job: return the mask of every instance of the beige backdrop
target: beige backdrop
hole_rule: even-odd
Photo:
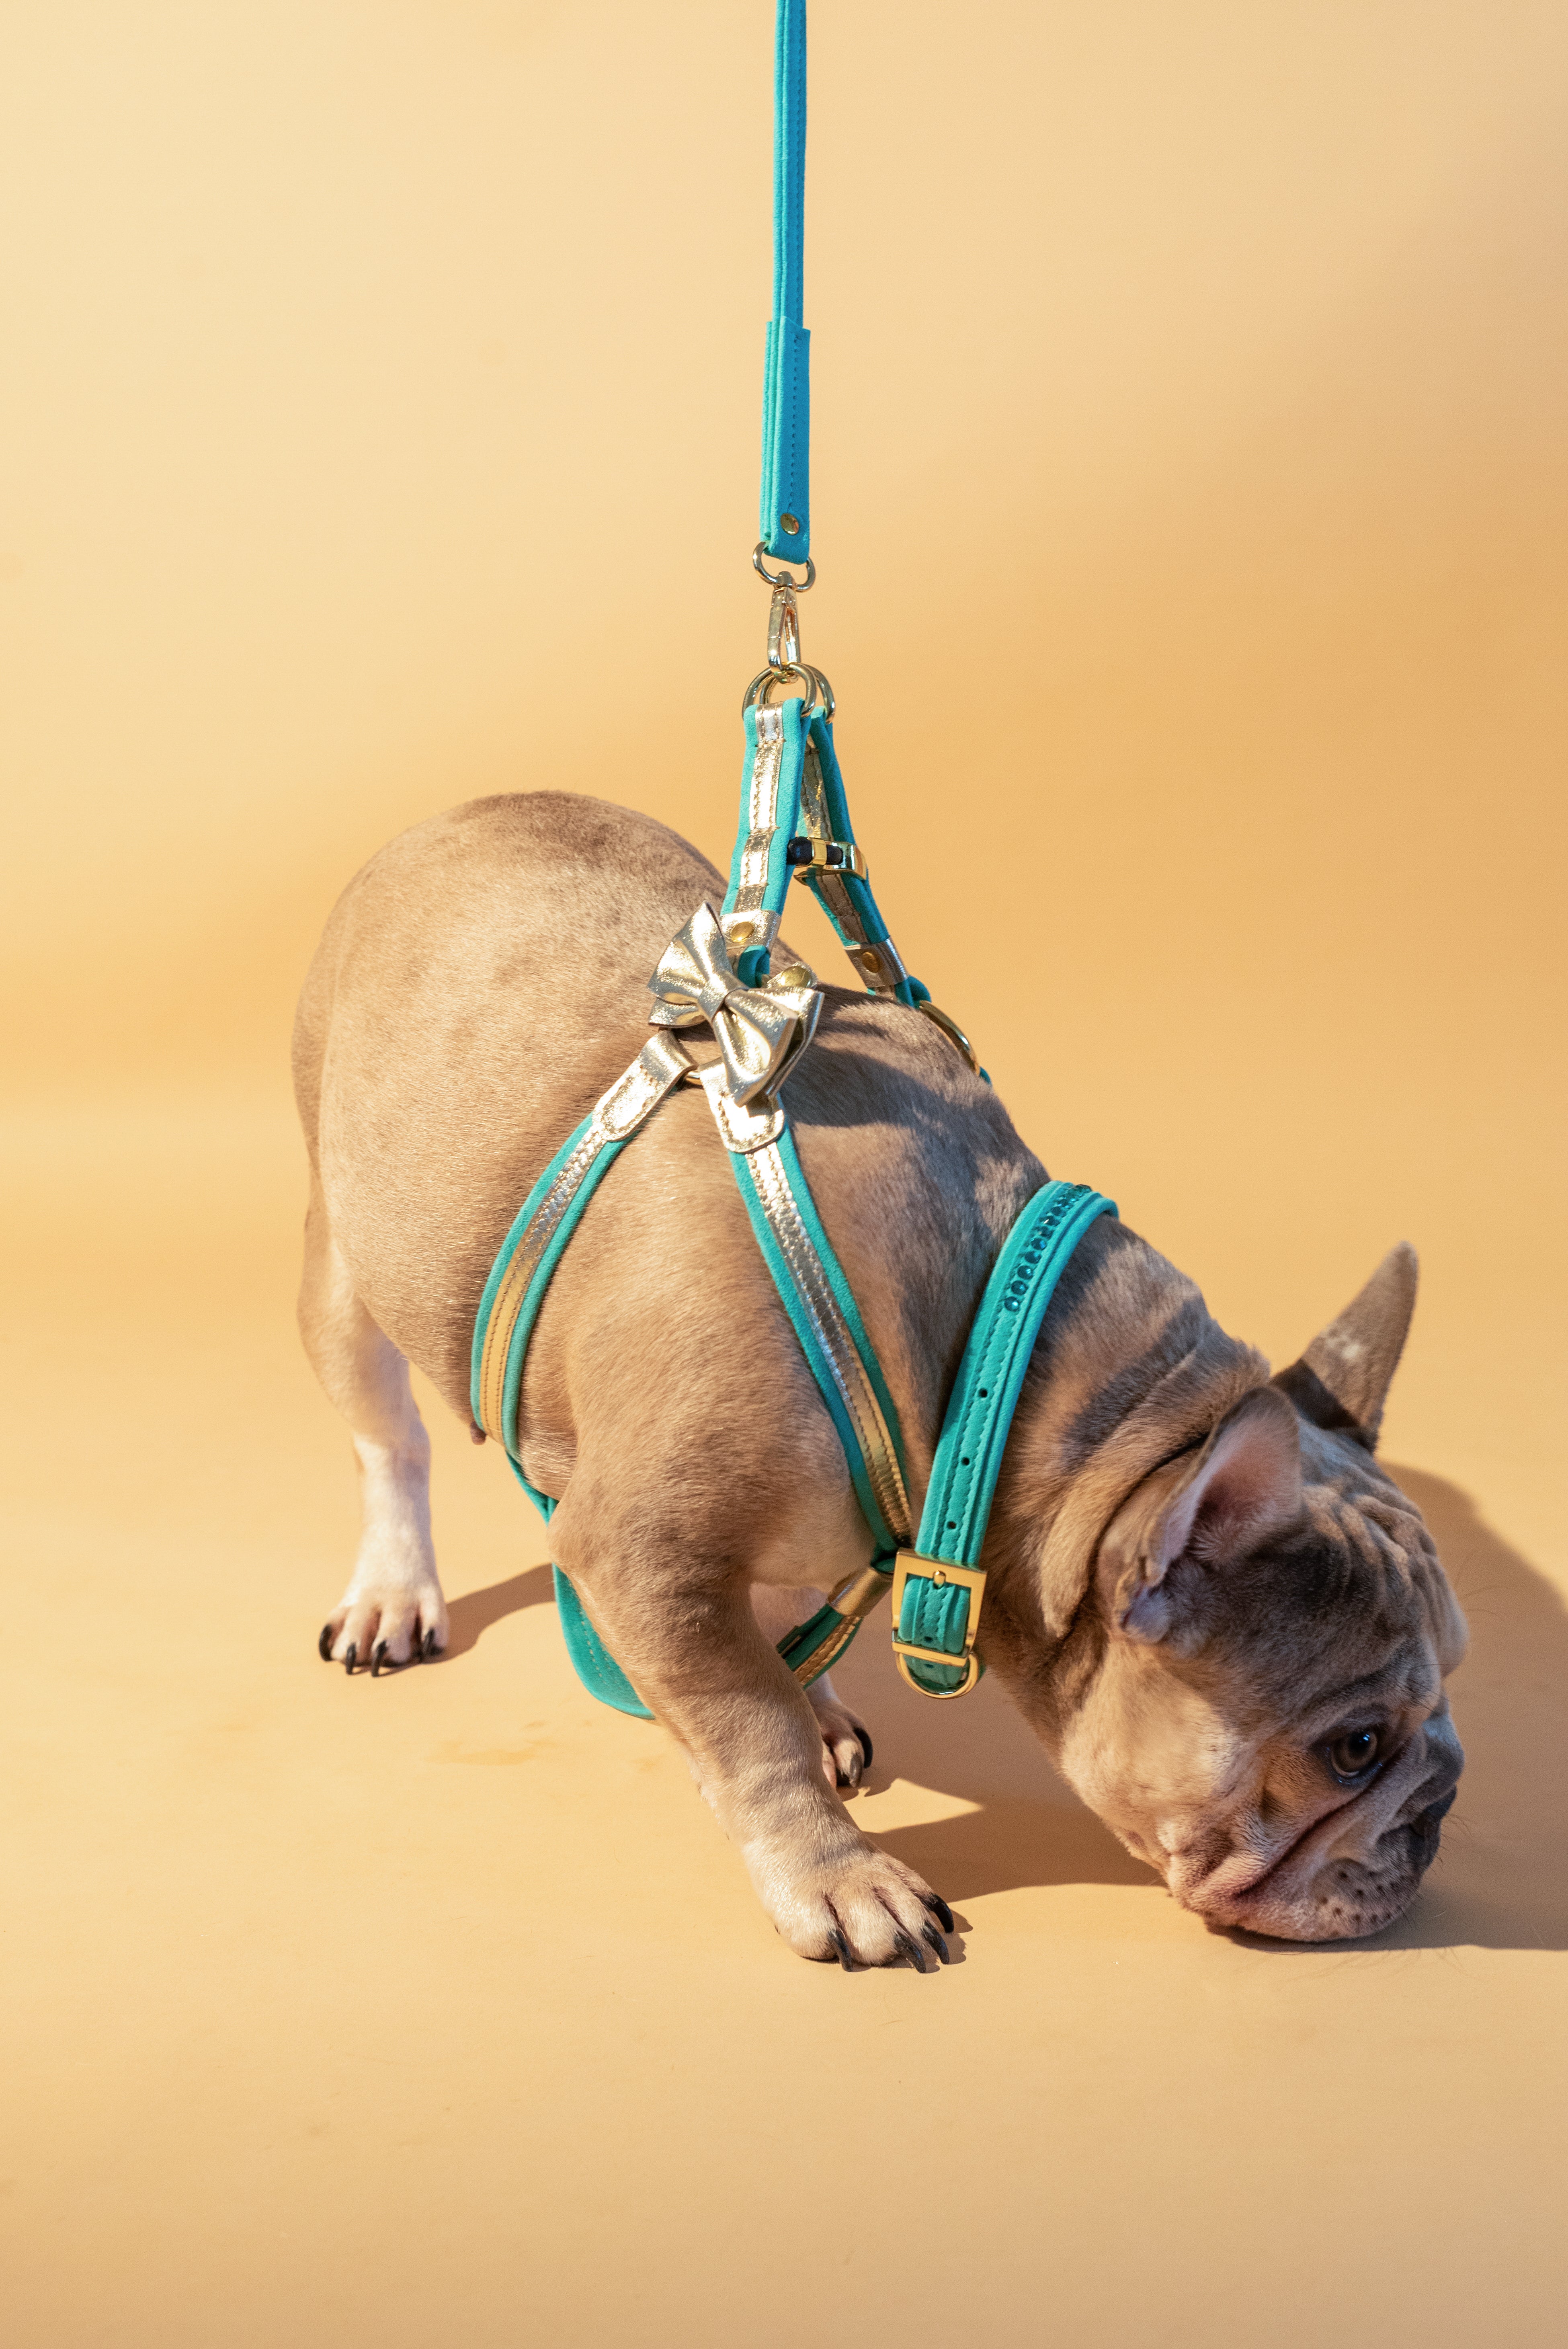
[[[767,599],[751,573],[770,161],[767,2],[15,0],[1,12],[8,320],[0,595],[5,608],[8,1346],[6,2085],[0,2193],[17,2349],[738,2344],[1081,2341],[1095,2349],[1545,2341],[1561,2292],[1564,2007],[1568,2007],[1561,1185],[1567,12],[1522,0],[1039,0],[951,13],[918,0],[817,0],[806,310],[814,335],[816,587],[806,641],[841,692],[840,741],[882,903],[913,964],[974,1032],[1025,1133],[1199,1278],[1225,1324],[1288,1359],[1400,1236],[1423,1251],[1424,1297],[1386,1442],[1433,1516],[1476,1633],[1455,1702],[1472,1763],[1430,1887],[1408,1923],[1364,1947],[1295,1952],[1206,1935],[1054,1785],[993,1691],[949,1711],[900,1692],[873,1632],[845,1676],[879,1733],[865,1816],[960,1907],[965,1962],[940,1978],[829,1973],[783,1952],[659,1732],[599,1712],[572,1681],[548,1604],[542,1537],[494,1458],[438,1424],[438,1530],[457,1631],[449,1664],[372,1686],[315,1664],[311,1642],[353,1550],[350,1459],[291,1331],[302,1166],[284,1078],[291,998],[335,890],[390,832],[464,796],[545,783],[629,799],[723,854]]]

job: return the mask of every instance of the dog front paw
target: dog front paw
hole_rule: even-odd
[[[748,1855],[753,1878],[781,1936],[803,1957],[838,1962],[848,1971],[857,1966],[888,1966],[906,1962],[918,1971],[950,1961],[945,1935],[954,1929],[951,1909],[912,1868],[861,1839],[860,1851],[796,1868]]]
[[[324,1661],[342,1663],[349,1673],[366,1669],[372,1676],[434,1657],[445,1651],[449,1635],[448,1611],[438,1582],[432,1579],[410,1588],[399,1585],[353,1585],[320,1630],[317,1651]]]

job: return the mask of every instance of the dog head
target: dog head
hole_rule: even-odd
[[[1465,1651],[1465,1626],[1421,1517],[1373,1459],[1377,1426],[1415,1300],[1415,1257],[1396,1249],[1351,1306],[1288,1371],[1234,1402],[1200,1447],[1158,1467],[1125,1499],[1101,1538],[1081,1625],[1086,1638],[1057,1755],[1068,1780],[1135,1854],[1155,1866],[1178,1900],[1216,1924],[1292,1940],[1330,1940],[1376,1932],[1406,1909],[1433,1857],[1463,1762],[1442,1684]]]

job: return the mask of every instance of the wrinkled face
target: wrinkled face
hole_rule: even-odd
[[[1099,1667],[1087,1675],[1058,1758],[1071,1783],[1133,1852],[1157,1868],[1177,1899],[1215,1923],[1292,1940],[1330,1940],[1373,1933],[1403,1913],[1433,1857],[1464,1760],[1441,1683],[1464,1651],[1464,1625],[1420,1518],[1356,1442],[1302,1424],[1282,1397],[1264,1390],[1216,1433],[1200,1458],[1159,1473],[1125,1507],[1103,1542],[1094,1601]]]

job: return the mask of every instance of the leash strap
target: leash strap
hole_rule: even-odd
[[[802,320],[806,56],[805,0],[779,0],[776,17],[773,303],[766,355],[759,567],[774,586],[769,666],[748,690],[740,823],[721,915],[703,905],[667,951],[653,978],[655,1035],[546,1167],[511,1228],[485,1287],[475,1327],[470,1390],[475,1426],[501,1443],[518,1479],[549,1524],[558,1501],[530,1484],[521,1464],[518,1417],[527,1349],[549,1282],[582,1215],[614,1159],[678,1081],[703,1083],[761,1252],[840,1437],[874,1555],[779,1646],[802,1684],[826,1671],[891,1586],[897,1664],[913,1686],[936,1697],[962,1694],[980,1675],[975,1642],[985,1576],[976,1564],[1006,1439],[1030,1352],[1060,1271],[1088,1225],[1115,1206],[1080,1185],[1047,1184],[1010,1234],[986,1288],[950,1404],[920,1526],[919,1548],[910,1548],[911,1516],[896,1409],[851,1289],[815,1207],[777,1092],[813,1031],[820,999],[804,965],[771,976],[770,962],[791,877],[811,887],[868,991],[922,1011],[984,1076],[967,1040],[904,966],[877,906],[854,833],[831,731],[832,692],[822,675],[800,662],[795,593],[810,583],[809,337]],[[602,1702],[645,1719],[650,1713],[593,1629],[567,1576],[552,1568],[567,1650],[582,1681]],[[669,1030],[707,1021],[722,1057],[700,1073]],[[807,564],[804,582],[766,573],[762,554]],[[805,687],[804,698],[769,703],[772,682],[789,677]]]
[[[975,1648],[986,1578],[978,1563],[1003,1455],[1036,1338],[1064,1268],[1087,1231],[1101,1216],[1117,1214],[1115,1204],[1084,1185],[1049,1182],[1031,1199],[1005,1242],[975,1319],[946,1413],[920,1525],[917,1548],[900,1551],[892,1588],[893,1648],[900,1672],[923,1693],[944,1698],[962,1695],[975,1684],[982,1668]]]
[[[775,56],[775,111],[772,316],[767,331],[759,522],[761,541],[768,554],[804,563],[810,555],[810,336],[803,325],[803,229],[806,125],[806,0],[778,0]]]

